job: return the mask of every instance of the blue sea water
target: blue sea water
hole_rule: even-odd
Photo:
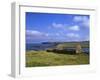
[[[57,47],[53,44],[45,44],[39,43],[37,44],[26,44],[26,50],[45,50],[49,48],[52,48]]]

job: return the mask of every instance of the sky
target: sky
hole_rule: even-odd
[[[64,42],[79,41],[88,41],[89,39],[89,34],[90,24],[89,26],[90,17],[89,15],[71,14],[66,14],[50,13],[38,13],[30,12],[26,12],[26,16],[25,14],[26,18],[26,43],[34,43],[49,42]]]

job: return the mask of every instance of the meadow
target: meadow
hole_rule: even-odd
[[[60,54],[52,52],[42,51],[37,51],[31,50],[33,51],[27,51],[26,54],[26,67],[35,67],[39,66],[37,67],[42,66],[55,66],[70,65],[78,65],[85,64],[89,64],[89,55],[84,53],[76,54],[70,55],[72,54]]]
[[[86,42],[71,42],[55,43],[43,43],[42,46],[43,48],[43,46],[49,44],[47,45],[55,44],[52,46],[50,46],[55,48],[48,48],[47,50],[47,48],[44,50],[40,49],[40,50],[27,50],[26,53],[26,67],[32,67],[47,66],[55,66],[70,65],[78,65],[89,64],[89,55],[90,55],[88,51],[88,53],[86,52],[82,52],[78,54],[76,54],[75,49],[68,50],[68,48],[75,48],[77,44],[81,43],[80,44],[82,48],[86,48],[89,49],[89,42],[85,41]],[[39,49],[38,47],[40,47],[39,45],[37,48]],[[36,45],[34,46],[35,48],[36,46]],[[33,47],[32,45],[31,47]]]

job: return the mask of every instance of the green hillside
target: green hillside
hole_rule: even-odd
[[[37,67],[42,66],[55,66],[70,65],[78,65],[85,64],[89,64],[89,55],[85,54],[74,55],[64,54],[56,54],[52,52],[40,51],[29,51],[27,52],[26,53],[26,67],[35,67],[39,66]]]

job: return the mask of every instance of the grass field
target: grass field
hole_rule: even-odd
[[[32,67],[47,66],[55,66],[60,65],[58,66],[65,65],[78,65],[85,64],[89,64],[89,55],[84,53],[76,54],[78,55],[74,54],[72,55],[65,53],[67,54],[58,54],[53,52],[41,51],[36,51],[30,50],[32,51],[27,51],[26,54],[26,67]]]

